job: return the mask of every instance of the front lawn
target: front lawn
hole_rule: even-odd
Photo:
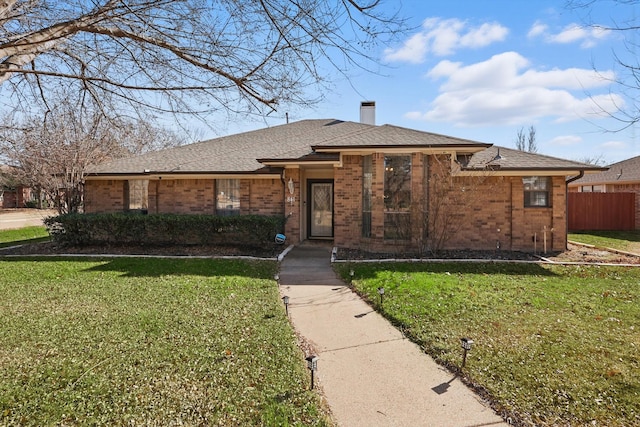
[[[31,243],[49,240],[49,234],[45,226],[30,226],[18,229],[0,230],[0,248],[24,243]]]
[[[534,264],[456,264],[399,263],[395,264],[345,264],[339,268],[345,280],[354,269],[354,287],[438,361],[454,370],[460,366],[462,355],[460,337],[470,337],[476,343],[468,356],[464,374],[470,382],[491,394],[499,412],[513,415],[525,425],[574,425],[621,426],[640,425],[640,273],[640,269],[616,267],[553,266],[545,267]],[[378,287],[385,287],[383,307],[380,307]]]
[[[184,260],[123,258],[109,261],[0,260],[0,421],[0,425],[238,425],[326,425],[328,421],[317,395],[309,390],[309,375],[283,308],[274,279],[276,263],[221,260]]]
[[[640,254],[640,230],[635,230],[633,231],[596,231],[574,232],[568,234],[568,239],[572,241],[593,245],[602,248],[611,248]]]

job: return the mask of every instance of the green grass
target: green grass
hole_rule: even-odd
[[[402,264],[343,265],[339,272],[347,279],[350,267],[355,271],[354,287],[380,309],[377,287],[385,287],[383,312],[439,362],[453,369],[459,369],[462,356],[460,337],[471,337],[476,344],[468,356],[464,373],[470,382],[489,392],[500,412],[515,415],[527,425],[592,425],[621,426],[640,425],[640,270],[620,267],[544,267],[533,264]]]
[[[568,239],[576,242],[588,244],[603,248],[611,248],[619,250],[632,252],[640,254],[640,230],[635,230],[633,231],[598,231],[576,232],[568,234]]]
[[[45,226],[30,226],[18,229],[0,230],[0,247],[4,247],[26,243],[33,243],[41,241],[49,241],[49,234]]]
[[[317,395],[309,390],[308,372],[280,300],[274,277],[276,263],[222,260],[180,260],[127,258],[107,261],[49,260],[26,260],[0,261],[0,421],[0,425],[44,426],[49,425],[326,425],[328,421]]]

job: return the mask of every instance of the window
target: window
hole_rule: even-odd
[[[410,229],[411,182],[411,156],[385,156],[384,165],[385,165],[384,178],[384,206],[385,210],[384,219],[384,235],[385,239],[409,239]]]
[[[580,192],[604,192],[604,185],[592,185],[588,186],[581,186],[580,188]]]
[[[128,183],[127,193],[128,195],[127,205],[127,209],[131,211],[136,211],[147,212],[148,208],[148,190],[149,180],[129,180]]]
[[[533,177],[523,177],[524,193],[524,207],[551,207],[550,200],[551,181],[550,177],[531,176]]]
[[[240,213],[240,182],[236,179],[218,179],[215,184],[216,186],[216,215],[222,216],[239,215]]]
[[[371,237],[371,222],[372,200],[372,186],[373,174],[372,155],[363,156],[363,170],[362,193],[363,197],[362,204],[362,237]]]

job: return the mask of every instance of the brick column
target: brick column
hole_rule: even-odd
[[[296,244],[301,241],[300,233],[301,231],[301,194],[300,169],[286,169],[284,203],[285,215],[288,219],[285,225],[285,234],[287,238],[287,243]],[[291,195],[288,188],[289,179],[292,179],[294,186],[294,194]]]

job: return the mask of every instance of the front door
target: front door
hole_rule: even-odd
[[[310,201],[308,215],[308,222],[309,226],[308,237],[313,238],[333,238],[333,181],[319,181],[309,181],[309,197]]]

